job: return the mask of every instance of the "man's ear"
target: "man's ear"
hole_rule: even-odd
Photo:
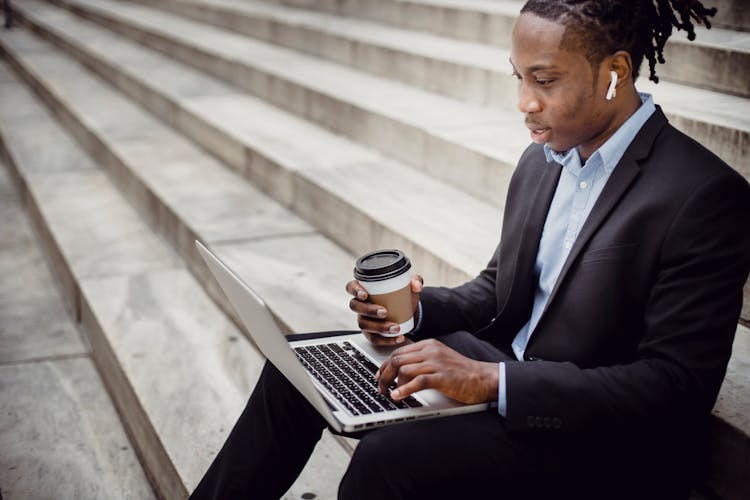
[[[618,89],[625,83],[633,81],[633,65],[630,53],[626,51],[620,50],[610,56],[609,67],[606,72],[615,71],[618,76],[618,81],[617,85]]]
[[[632,59],[628,51],[618,51],[613,54],[604,58],[601,62],[598,70],[597,87],[597,92],[602,92],[602,97],[609,101],[613,100],[619,91],[634,83],[633,78],[633,72]]]

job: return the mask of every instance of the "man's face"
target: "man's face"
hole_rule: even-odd
[[[532,140],[537,143],[546,143],[555,151],[565,151],[578,145],[582,156],[587,159],[606,139],[607,131],[614,117],[614,105],[605,99],[606,90],[610,80],[608,69],[604,62],[595,70],[582,52],[572,48],[561,48],[566,29],[564,25],[526,13],[520,16],[513,30],[511,56],[514,74],[519,80],[519,110],[524,113],[526,125],[530,130]]]

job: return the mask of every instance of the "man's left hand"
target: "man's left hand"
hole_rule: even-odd
[[[418,391],[429,388],[436,389],[447,396],[464,403],[471,404],[497,400],[498,382],[498,364],[473,360],[464,356],[435,339],[428,339],[401,347],[392,352],[379,369],[376,375],[381,393],[385,394],[386,390],[397,377],[399,386],[389,395],[395,400],[401,400]]]

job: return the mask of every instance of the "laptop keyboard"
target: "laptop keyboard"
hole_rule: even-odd
[[[390,410],[422,407],[421,403],[411,396],[397,402],[386,396],[379,393],[374,376],[378,367],[349,342],[294,347],[294,350],[300,360],[310,373],[337,398],[352,415],[365,415]],[[391,384],[389,391],[395,388],[395,384]]]

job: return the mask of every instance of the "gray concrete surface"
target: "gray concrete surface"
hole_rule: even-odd
[[[457,163],[472,166],[485,162],[510,169],[528,141],[515,110],[515,92],[503,92],[506,111],[462,104],[401,85],[335,64],[330,64],[286,50],[135,5],[112,4],[105,1],[65,0],[74,10],[154,47],[257,95],[268,101],[411,164],[420,166],[443,180],[456,183],[473,194],[491,199],[477,188],[483,184],[476,177],[446,178],[443,167]],[[645,91],[652,92],[675,124],[709,147],[741,172],[750,173],[750,159],[746,145],[750,143],[750,129],[745,118],[750,110],[747,99],[672,83],[656,86],[643,79],[638,84]],[[419,75],[417,81],[445,80],[444,85],[463,85],[455,81],[456,73],[447,69],[431,74],[432,65],[424,61],[415,65],[412,56],[408,56],[408,71]],[[369,49],[352,57],[366,66],[369,59],[398,75],[398,57],[406,48],[396,52],[388,51],[378,56]],[[483,78],[506,80],[506,90],[516,83],[510,78],[505,56],[498,52],[496,60],[489,58],[486,50],[481,56],[485,66],[494,67]],[[293,45],[314,47],[316,42],[302,38]],[[505,137],[504,141],[487,141],[486,136]],[[437,60],[443,63],[451,60],[446,56]],[[352,126],[360,121],[364,126]]]
[[[81,170],[74,168],[41,174],[42,164],[36,169],[17,169],[26,184],[38,227],[43,227],[45,246],[57,254],[58,271],[71,281],[69,302],[75,304],[92,347],[93,357],[156,488],[167,498],[183,498],[197,483],[240,413],[264,360],[228,318],[215,305],[158,236],[154,234],[118,194],[106,175],[97,169]],[[343,446],[326,433],[308,467],[286,496],[293,499],[312,492],[324,498],[334,498],[337,485],[350,456]],[[16,166],[16,150],[24,145],[8,140],[4,141]],[[48,115],[36,104],[40,127],[50,123]],[[245,216],[261,218],[268,213],[246,211]],[[14,128],[12,123],[3,121],[2,130]],[[111,236],[121,229],[120,238]],[[66,198],[71,204],[59,205]],[[34,108],[33,101],[24,105]]]
[[[149,499],[155,497],[109,397],[92,362],[88,345],[63,305],[58,288],[22,203],[20,193],[11,182],[7,166],[0,160],[0,273],[4,277],[0,284],[0,451],[0,491],[6,500],[75,498],[82,499]]]
[[[78,14],[85,14],[168,55],[157,53],[45,4],[24,1],[22,8],[38,27],[89,69],[26,32],[0,33],[0,41],[31,88],[39,94],[96,163],[40,110],[37,98],[19,86],[13,73],[0,63],[0,131],[12,151],[51,265],[61,276],[69,309],[84,322],[98,366],[118,367],[102,374],[160,491],[179,498],[194,486],[241,408],[262,361],[229,318],[235,316],[195,255],[193,239],[206,241],[261,293],[286,330],[301,331],[354,327],[342,283],[349,279],[353,255],[376,246],[404,247],[431,283],[459,283],[483,266],[492,249],[510,169],[526,140],[507,111],[487,110],[402,85],[406,82],[463,98],[479,93],[476,76],[455,79],[455,67],[430,66],[457,62],[463,52],[474,68],[482,68],[493,49],[443,40],[443,58],[430,47],[433,36],[360,23],[243,2],[243,16],[218,16],[216,8],[239,8],[240,3],[218,0],[191,6],[223,29],[212,28],[149,9],[121,3],[66,0]],[[705,141],[749,177],[747,100],[667,83],[660,98],[674,123]],[[327,9],[409,23],[409,28],[462,38],[487,28],[488,19],[511,18],[519,2],[434,0],[381,1],[375,10],[369,0],[326,1]],[[740,491],[749,438],[745,415],[748,375],[747,329],[740,328],[728,377],[715,410],[716,490]],[[354,444],[325,437],[288,499],[310,492],[330,499]],[[268,30],[268,40],[377,72],[392,65],[402,84],[380,78],[225,32],[250,26]],[[62,356],[79,348],[65,332],[39,330],[25,351],[15,339],[0,345],[0,358],[19,359],[64,337]],[[25,325],[14,313],[36,309],[22,304],[0,310],[0,320]],[[13,198],[9,176],[0,175],[0,210]],[[131,236],[132,248],[117,243],[117,226]],[[138,257],[141,244],[157,248],[151,261]],[[8,268],[36,269],[38,263],[31,257],[18,266],[11,260]],[[164,359],[170,366],[162,385],[149,382],[164,371]],[[290,112],[283,112],[240,89],[248,90]],[[389,195],[380,200],[367,196],[374,188]],[[325,0],[287,0],[319,7]],[[198,428],[196,441],[186,444],[185,437]],[[424,206],[442,215],[427,219]],[[193,64],[198,70],[173,61],[171,56]],[[102,248],[85,255],[82,247]],[[396,49],[409,44],[410,55]],[[489,18],[475,13],[490,8]],[[37,148],[40,136],[49,147]],[[115,86],[111,89],[90,70]]]

